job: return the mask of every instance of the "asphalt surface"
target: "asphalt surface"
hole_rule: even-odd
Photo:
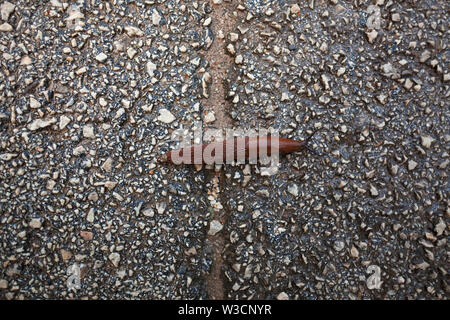
[[[275,1],[265,0],[223,1],[30,1],[0,1],[0,299],[445,299],[449,299],[448,224],[450,214],[448,173],[450,137],[449,3],[445,1]],[[198,128],[274,128],[284,137],[304,140],[316,130],[312,146],[320,155],[302,151],[282,158],[276,175],[265,175],[262,164],[233,165],[211,168],[158,163],[156,157],[175,147],[170,134],[175,130]]]

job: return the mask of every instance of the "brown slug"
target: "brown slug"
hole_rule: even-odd
[[[171,162],[177,164],[209,164],[230,163],[233,161],[241,161],[259,159],[263,156],[282,155],[289,153],[296,152],[305,149],[317,154],[314,150],[309,147],[308,143],[315,132],[305,140],[301,141],[273,136],[241,137],[237,137],[219,142],[212,142],[169,151],[158,159],[161,162]]]

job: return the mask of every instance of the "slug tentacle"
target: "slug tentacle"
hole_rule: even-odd
[[[304,148],[310,152],[318,156],[321,156],[321,154],[316,150],[311,147],[310,142],[311,141],[313,136],[319,131],[322,130],[319,128],[315,130],[314,130],[312,134],[307,138],[303,141],[304,145]]]

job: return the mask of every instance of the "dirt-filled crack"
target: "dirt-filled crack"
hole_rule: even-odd
[[[211,0],[211,5],[213,10],[210,15],[212,19],[211,29],[214,36],[214,40],[211,46],[204,56],[211,63],[208,71],[211,77],[209,85],[209,95],[204,102],[204,119],[212,119],[206,114],[213,112],[215,121],[208,123],[203,123],[206,130],[210,125],[216,128],[230,128],[231,120],[224,111],[230,108],[229,103],[225,98],[226,94],[226,90],[223,84],[232,65],[233,61],[231,57],[225,54],[225,44],[227,35],[232,31],[236,24],[236,19],[233,14],[233,6],[232,2],[223,2],[220,4],[216,4]],[[222,254],[226,241],[223,230],[213,235],[208,233],[206,245],[210,247],[213,261],[210,272],[206,277],[208,294],[210,299],[222,299],[226,296],[224,288],[223,274],[222,270],[223,262]],[[220,199],[223,177],[220,172],[211,172],[208,187],[208,196],[212,196],[212,198]],[[216,205],[212,212],[210,221],[218,221],[224,226],[227,220],[228,214],[220,204],[220,200],[211,201]]]

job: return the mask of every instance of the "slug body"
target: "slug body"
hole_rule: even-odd
[[[177,164],[209,164],[230,163],[233,161],[245,162],[247,160],[256,160],[265,157],[276,156],[299,151],[304,148],[308,148],[307,141],[300,141],[284,138],[268,136],[258,136],[256,137],[238,137],[218,142],[214,142],[173,150],[168,152],[159,159],[163,162],[171,162]]]

